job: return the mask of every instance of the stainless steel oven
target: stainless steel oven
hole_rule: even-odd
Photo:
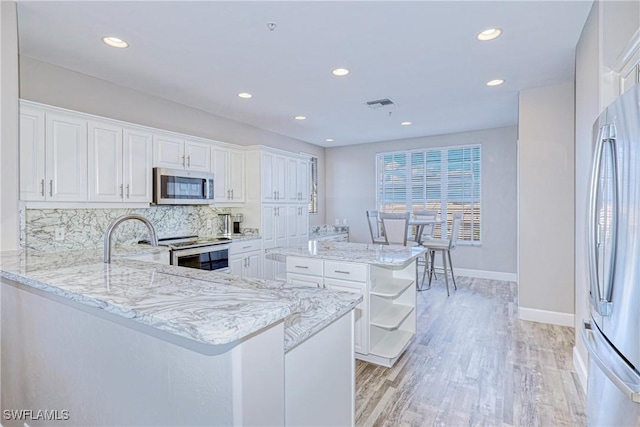
[[[158,240],[158,244],[162,246],[168,246],[170,250],[170,263],[173,265],[212,271],[221,272],[230,272],[229,259],[229,255],[231,243],[231,239],[227,238],[198,238],[198,236],[181,236],[183,237],[164,238]]]
[[[230,244],[216,244],[187,249],[171,250],[171,264],[180,266],[220,272],[230,272],[229,263],[229,254]]]

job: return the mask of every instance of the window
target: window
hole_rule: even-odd
[[[310,191],[310,198],[309,205],[308,209],[309,213],[317,213],[318,211],[318,157],[310,157],[310,182],[311,186]]]
[[[459,243],[477,245],[481,244],[481,145],[473,145],[382,153],[377,154],[377,192],[376,197],[377,209],[382,212],[400,212],[410,210],[426,209],[439,211],[443,219],[447,219],[447,227],[442,231],[441,227],[436,228],[436,238],[446,234],[451,225],[453,212],[463,212],[463,220],[460,228]]]

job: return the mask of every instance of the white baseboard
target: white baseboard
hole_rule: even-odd
[[[586,396],[587,389],[587,385],[588,373],[585,362],[581,355],[576,346],[573,346],[573,359],[574,369],[575,369],[583,389]]]
[[[477,278],[494,280],[516,282],[517,280],[517,274],[515,273],[498,272],[494,271],[475,270],[471,269],[457,268],[454,265],[454,271],[456,275]]]
[[[564,326],[574,327],[574,315],[572,314],[542,310],[518,307],[519,317],[522,320],[533,321],[543,323],[554,324]]]

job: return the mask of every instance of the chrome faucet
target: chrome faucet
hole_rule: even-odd
[[[104,239],[104,263],[111,263],[111,239],[112,233],[115,227],[126,220],[133,219],[141,221],[147,226],[149,233],[149,239],[152,246],[158,246],[157,234],[153,225],[147,218],[137,214],[125,214],[113,220],[106,229]]]

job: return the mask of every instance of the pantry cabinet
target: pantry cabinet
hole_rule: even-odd
[[[262,201],[269,202],[287,201],[287,165],[288,159],[285,155],[269,152],[262,152],[262,168],[261,172],[262,182]]]
[[[89,201],[100,202],[139,202],[150,203],[152,199],[152,134],[143,130],[132,127],[124,128],[116,124],[112,124],[107,122],[89,121],[88,127],[89,133],[88,153],[89,189]]]
[[[244,203],[245,169],[244,152],[226,147],[214,146],[212,149],[212,170],[214,174],[214,202],[226,205]]]
[[[21,199],[27,201],[64,201],[81,202],[87,200],[87,122],[65,113],[28,108],[23,108],[20,113],[20,191]]]
[[[154,135],[154,165],[158,167],[177,169],[183,169],[195,171],[207,172],[211,172],[211,144],[187,139],[177,136],[165,134]]]

